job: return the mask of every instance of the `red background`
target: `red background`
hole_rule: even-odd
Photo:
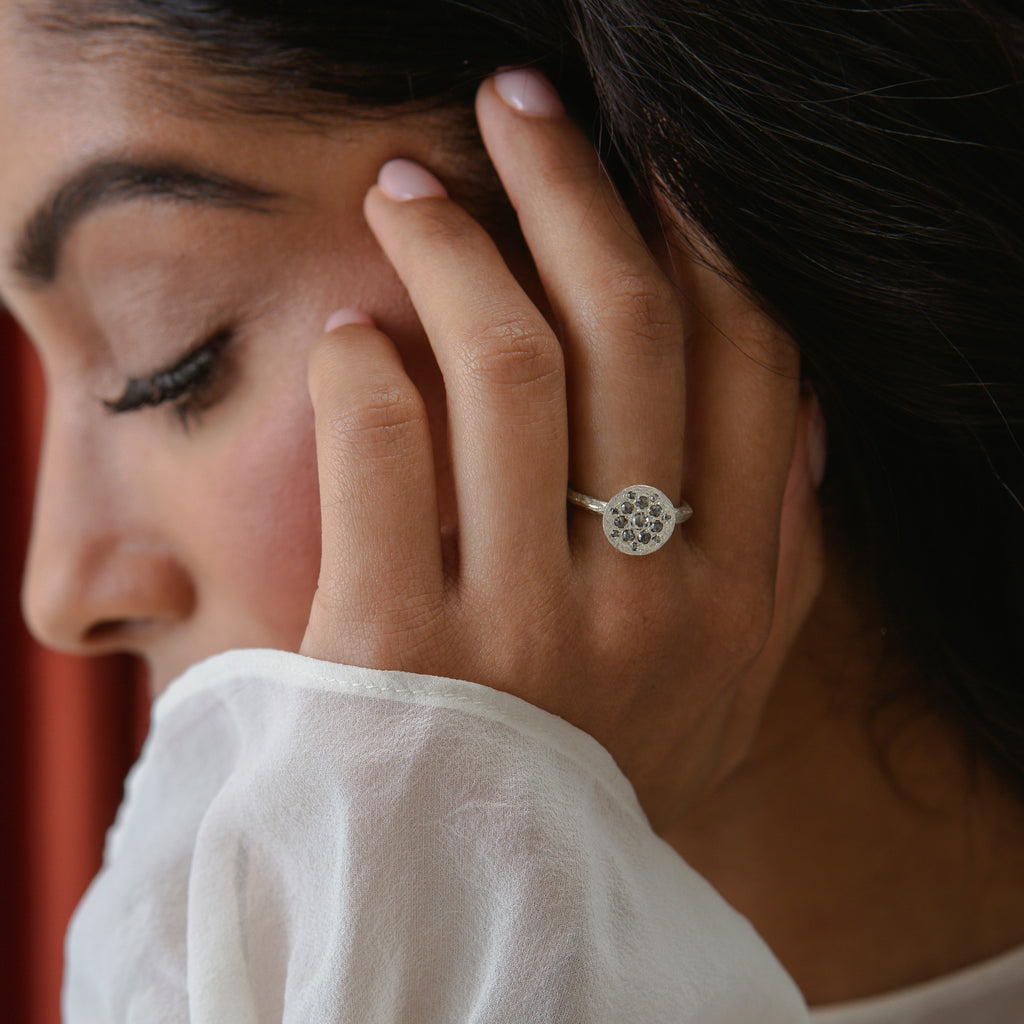
[[[34,355],[8,319],[0,311],[0,489],[0,640],[4,654],[0,690],[0,810],[4,836],[0,848],[0,1003],[3,1019],[26,1024],[57,1024],[63,935],[71,912],[99,865],[103,839],[120,799],[125,772],[136,755],[145,727],[149,707],[134,665],[125,659],[81,659],[46,651],[30,639],[19,614],[18,592],[31,514],[31,501],[43,408],[43,386]]]

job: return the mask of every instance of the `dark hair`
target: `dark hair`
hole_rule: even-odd
[[[822,494],[834,528],[876,589],[892,647],[912,657],[922,694],[963,729],[968,742],[1024,794],[1024,453],[1014,431],[1024,418],[1020,332],[1024,329],[1024,86],[1024,24],[1005,5],[971,0],[825,3],[817,0],[359,0],[51,0],[41,20],[82,44],[115,40],[130,32],[153,33],[164,48],[212,73],[222,99],[247,110],[302,115],[469,103],[480,80],[500,65],[533,64],[546,70],[623,182],[649,200],[657,186],[710,236],[770,314],[796,339],[829,425],[829,471]]]

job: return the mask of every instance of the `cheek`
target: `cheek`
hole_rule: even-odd
[[[159,488],[174,507],[177,545],[187,562],[199,599],[201,628],[194,635],[202,654],[237,646],[265,646],[297,650],[304,634],[320,570],[320,513],[313,414],[306,384],[306,367],[311,340],[292,324],[281,328],[278,345],[251,355],[249,383],[237,406],[226,406],[221,420],[215,410],[183,441],[181,471]],[[402,287],[388,270],[366,276],[342,298],[355,294],[356,303],[366,308],[397,345],[407,369],[430,408],[442,519],[454,522],[447,454],[443,384],[431,351]],[[333,306],[326,305],[308,320],[322,323]],[[327,285],[318,290],[331,295]]]
[[[313,422],[307,400],[265,406],[274,410],[273,416],[251,416],[217,458],[210,458],[203,476],[207,483],[199,499],[203,507],[193,511],[192,564],[200,599],[206,606],[205,622],[235,645],[271,646],[297,650],[305,629],[320,567],[320,517]]]

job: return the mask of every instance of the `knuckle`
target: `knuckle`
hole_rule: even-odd
[[[507,316],[490,321],[487,331],[479,337],[476,344],[464,347],[459,370],[461,378],[471,386],[505,389],[554,383],[561,384],[564,374],[562,353],[554,338],[536,328],[536,324],[527,317]]]
[[[388,457],[404,453],[413,444],[418,443],[425,415],[422,399],[412,387],[391,381],[381,381],[359,394],[362,401],[348,408],[333,411],[326,423],[320,422],[318,429],[332,445],[343,450],[358,452],[361,457]]]
[[[592,294],[597,296],[593,303],[588,329],[598,336],[609,332],[628,341],[631,364],[636,373],[643,379],[652,372],[660,372],[682,356],[683,322],[680,307],[669,285],[651,272],[621,266],[617,269],[611,269],[596,282]]]
[[[682,322],[681,311],[669,285],[654,273],[633,267],[617,266],[609,270],[604,280],[599,283],[599,294],[603,296],[601,303],[601,313],[604,319],[620,322],[635,336],[660,346],[668,338],[676,339],[680,336]]]

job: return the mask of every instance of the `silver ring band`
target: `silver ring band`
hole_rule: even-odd
[[[694,514],[691,506],[684,501],[677,508],[659,488],[644,484],[636,484],[625,488],[606,502],[569,488],[566,499],[572,504],[602,516],[603,526],[606,537],[615,549],[631,555],[646,555],[660,548],[671,535],[676,525],[686,521]]]

